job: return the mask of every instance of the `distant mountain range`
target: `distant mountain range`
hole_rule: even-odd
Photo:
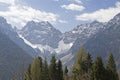
[[[20,50],[23,49],[21,50],[25,51],[25,55],[27,55],[32,58],[27,58],[30,59],[31,59],[35,57],[36,56],[47,57],[47,58],[49,62],[50,58],[53,54],[56,55],[57,59],[61,59],[63,63],[64,67],[66,65],[70,67],[71,67],[73,62],[74,62],[76,54],[80,48],[80,47],[84,47],[87,51],[91,53],[93,58],[98,55],[102,56],[104,58],[104,62],[106,59],[108,54],[111,52],[113,53],[117,62],[118,69],[120,66],[120,57],[119,59],[120,53],[120,14],[117,14],[115,17],[108,22],[104,23],[101,23],[97,21],[91,22],[93,23],[88,23],[79,25],[70,31],[63,33],[58,30],[52,26],[53,25],[46,21],[38,22],[31,21],[26,24],[23,29],[19,30],[17,30],[10,27],[12,26],[8,24],[4,18],[0,17],[0,32],[8,38],[7,40],[11,40],[14,44],[19,46]],[[15,50],[16,54],[18,53]],[[24,52],[20,54],[22,55]],[[9,49],[7,46],[6,47]],[[1,54],[0,56],[1,58]],[[12,56],[12,53],[11,54]]]
[[[33,22],[35,21],[28,22],[28,23],[23,29],[19,31],[19,34],[23,36],[24,38],[35,46],[36,45],[44,55],[44,49],[46,52],[45,56],[49,55],[48,58],[51,56],[48,54],[54,54],[58,57],[57,58],[62,60],[64,65],[70,65],[72,61],[72,63],[73,63],[75,56],[77,52],[80,48],[81,47],[85,47],[87,51],[88,51],[92,54],[93,58],[97,55],[104,56],[105,59],[107,55],[110,51],[114,53],[115,54],[120,54],[115,52],[120,52],[117,50],[111,50],[107,48],[104,53],[100,51],[104,51],[105,48],[104,47],[106,42],[103,43],[105,44],[100,43],[100,41],[107,41],[109,44],[109,40],[111,39],[107,38],[108,37],[115,36],[117,41],[117,38],[119,41],[119,36],[117,36],[117,34],[113,34],[110,32],[116,32],[116,33],[120,30],[117,28],[119,28],[120,22],[119,23],[120,18],[120,14],[118,14],[112,19],[108,22],[104,23],[101,23],[97,21],[91,22],[93,23],[88,23],[79,25],[70,31],[63,33],[62,33],[58,30],[53,27],[49,22]],[[106,47],[112,47],[116,45],[111,45],[106,44]],[[105,36],[107,30],[109,35]],[[118,44],[118,46],[115,46],[119,48],[119,45],[117,42],[113,42],[117,44]],[[115,31],[115,26],[118,26],[116,29]],[[101,34],[102,36],[98,37],[96,37],[100,35]],[[92,48],[91,45],[95,45]],[[102,48],[98,48],[101,47],[98,45],[101,45]],[[99,46],[97,47],[96,48],[95,46]],[[111,38],[114,39],[113,37]],[[112,31],[108,31],[110,30]],[[104,37],[102,37],[103,35]],[[100,44],[98,44],[99,42]],[[100,40],[97,40],[98,39]]]

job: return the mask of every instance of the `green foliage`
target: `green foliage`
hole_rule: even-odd
[[[63,71],[62,66],[62,62],[59,60],[57,64],[57,80],[63,80]]]
[[[111,52],[108,58],[108,61],[106,67],[107,72],[109,72],[106,74],[110,76],[108,77],[107,78],[107,79],[112,80],[120,80],[118,78],[117,69],[116,71],[116,66],[113,55],[112,54]]]
[[[88,53],[86,57],[86,65],[87,69],[90,69],[88,68],[92,69],[92,62],[91,55]],[[87,71],[88,71],[89,70],[87,70]]]
[[[82,72],[83,68],[82,70],[83,66],[82,63],[85,59],[85,52],[83,48],[81,48],[76,57],[76,58],[73,68],[73,73],[76,74],[78,72]]]
[[[31,65],[29,65],[28,69],[25,76],[25,80],[32,80],[31,77]]]
[[[68,75],[68,71],[67,66],[65,66],[64,73],[65,77],[66,76]]]
[[[73,64],[72,76],[73,80],[87,80],[89,77],[89,80],[90,80],[94,79],[91,77],[93,76],[92,73],[92,62],[90,54],[86,54],[85,50],[82,48],[81,48],[77,55],[75,62],[74,66]]]
[[[68,71],[67,65],[66,67],[65,65],[64,74],[64,80],[69,80]]]
[[[49,68],[49,74],[50,80],[56,80],[57,79],[57,75],[56,70],[57,72],[56,65],[56,60],[55,56],[52,56],[52,57]]]
[[[88,80],[93,80],[93,75],[92,62],[91,56],[88,52],[88,54],[86,54],[86,59],[84,65],[85,63],[85,79]]]
[[[105,71],[102,61],[101,57],[96,57],[96,58],[93,65],[93,70],[94,76],[94,80],[105,80],[105,74],[104,76]]]
[[[36,58],[35,58],[31,66],[31,71],[32,73],[31,72],[32,80],[42,80],[42,58],[40,57]]]
[[[46,60],[46,58],[45,58],[43,66],[43,80],[49,80],[49,73],[48,64]]]
[[[30,65],[27,71],[25,76],[25,80],[119,80],[117,72],[116,66],[113,55],[111,54],[109,55],[108,60],[106,67],[105,69],[104,67],[104,63],[103,65],[102,58],[100,57],[96,57],[94,61],[94,63],[92,63],[92,59],[90,54],[86,52],[83,48],[81,48],[76,57],[75,63],[74,63],[72,71],[72,75],[68,76],[68,72],[67,65],[64,70],[64,76],[63,74],[62,63],[59,59],[57,62],[55,56],[52,56],[49,67],[48,64],[45,57],[44,63],[43,61],[42,63],[42,58],[40,57],[35,58],[31,66]]]

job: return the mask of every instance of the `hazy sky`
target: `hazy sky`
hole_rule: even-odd
[[[0,0],[0,16],[2,16],[6,18],[8,22],[9,23],[13,25],[11,26],[16,26],[17,28],[21,28],[29,21],[33,20],[37,22],[44,21],[48,21],[53,24],[53,26],[59,29],[63,32],[70,30],[80,24],[97,20],[97,21],[102,22],[106,22],[113,18],[114,16],[120,12],[120,0]]]

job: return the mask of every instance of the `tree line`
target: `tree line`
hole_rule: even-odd
[[[68,73],[68,70],[67,66],[66,66],[63,71],[63,68],[61,60],[56,60],[55,56],[52,56],[49,66],[46,59],[44,60],[43,61],[41,57],[36,57],[33,61],[31,65],[29,65],[28,69],[25,75],[25,80],[119,80],[117,71],[116,66],[113,55],[112,53],[109,54],[107,62],[105,65],[103,64],[102,59],[100,56],[97,56],[94,60],[93,62],[91,56],[89,53],[87,53],[82,47],[77,54],[75,60],[74,65],[73,63],[72,69],[68,69],[70,70]]]

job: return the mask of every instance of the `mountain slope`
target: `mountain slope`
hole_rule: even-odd
[[[73,61],[74,63],[74,59],[75,57],[77,52],[80,48],[81,47],[92,37],[98,33],[98,32],[103,30],[106,28],[104,26],[105,24],[95,21],[94,22],[85,24],[82,24],[78,26],[72,30],[64,34],[68,34],[64,36],[66,36],[64,39],[65,42],[67,43],[71,43],[72,42],[73,43],[72,47],[68,50],[66,54],[62,55],[61,60],[62,58],[63,63],[65,63],[65,65],[72,65]],[[70,59],[67,59],[67,62],[65,58],[67,57]]]
[[[109,53],[112,52],[114,56],[117,63],[117,66],[119,69],[120,65],[120,14],[117,15],[112,19],[108,22],[103,25],[103,28],[102,28],[95,33],[95,34],[88,38],[87,37],[83,38],[84,39],[78,37],[76,41],[75,41],[73,45],[69,51],[68,54],[63,57],[62,58],[62,59],[66,66],[67,64],[69,67],[70,68],[71,67],[73,62],[74,62],[76,53],[77,53],[80,48],[80,47],[84,47],[85,49],[86,50],[91,53],[93,58],[95,58],[97,56],[101,56],[104,60],[105,63],[105,59],[106,60]],[[68,57],[67,62],[65,61],[66,59],[64,58]]]
[[[83,24],[77,26],[77,27],[70,31],[66,32],[62,34],[61,32],[57,30],[48,22],[41,22],[37,23],[32,21],[27,24],[20,32],[21,35],[26,39],[36,46],[42,51],[44,51],[44,49],[47,53],[48,51],[47,56],[49,53],[49,56],[53,53],[57,55],[57,58],[62,60],[65,66],[66,65],[72,65],[71,63],[75,62],[74,61],[75,56],[77,52],[80,48],[80,47],[84,47],[89,51],[92,53],[93,57],[97,56],[95,55],[100,55],[106,59],[106,57],[105,56],[107,56],[108,52],[114,52],[115,55],[118,55],[118,53],[114,51],[118,51],[119,53],[119,49],[117,47],[119,47],[119,33],[120,17],[120,13],[113,18],[113,19],[106,23],[102,23],[95,21],[91,23]],[[104,53],[101,51],[105,51]],[[104,56],[102,55],[106,55]],[[113,45],[115,46],[112,46]],[[116,50],[115,48],[116,47]]]
[[[0,32],[0,80],[9,80],[13,78],[13,74],[14,76],[16,72],[21,69],[20,66],[23,66],[23,63],[25,67],[26,66],[31,62],[32,58],[29,54],[28,56],[28,53],[27,53],[21,48],[17,45],[11,40],[10,39],[9,37],[4,34]]]
[[[89,50],[90,54],[91,52],[94,57],[98,55],[103,57],[104,60],[106,60],[107,56],[110,52],[112,52],[116,60],[118,68],[119,66],[120,68],[120,14],[117,15],[111,20],[106,24],[106,29],[104,31],[100,32],[94,36],[88,41],[87,42],[84,46],[88,52]]]
[[[64,33],[63,40],[65,43],[69,43],[74,42],[78,39],[76,38],[85,39],[86,39],[90,37],[96,33],[100,30],[104,28],[103,24],[104,25],[105,24],[95,21],[91,23],[83,24],[79,25],[72,30]]]
[[[48,60],[50,59],[51,54],[55,54],[56,55],[58,59],[62,59],[63,63],[67,62],[65,58],[69,56],[74,57],[75,54],[73,53],[76,53],[80,46],[81,46],[85,43],[94,35],[101,30],[105,29],[104,28],[104,24],[99,22],[95,21],[91,23],[78,25],[77,27],[70,31],[63,33],[62,33],[56,29],[48,22],[37,22],[31,21],[26,24],[26,25],[23,29],[19,31],[19,34],[24,38],[25,42],[26,40],[29,41],[30,45],[34,48],[38,48],[41,52],[43,55],[47,56]],[[45,51],[45,55],[44,53]],[[69,58],[68,60],[70,60]]]
[[[18,45],[29,54],[33,57],[37,55],[39,55],[37,54],[41,52],[38,51],[34,51],[36,50],[26,44],[23,40],[23,39],[20,38],[16,31],[12,28],[10,24],[8,24],[6,20],[2,17],[0,17],[0,32],[1,32],[6,35],[14,42]]]
[[[37,22],[31,21],[29,22],[28,22],[24,28],[20,31],[20,33],[22,36],[33,44],[36,44],[47,45],[53,48],[56,48],[58,46],[58,42],[60,41],[62,33],[58,30],[56,29],[48,22],[42,21],[44,22]]]

